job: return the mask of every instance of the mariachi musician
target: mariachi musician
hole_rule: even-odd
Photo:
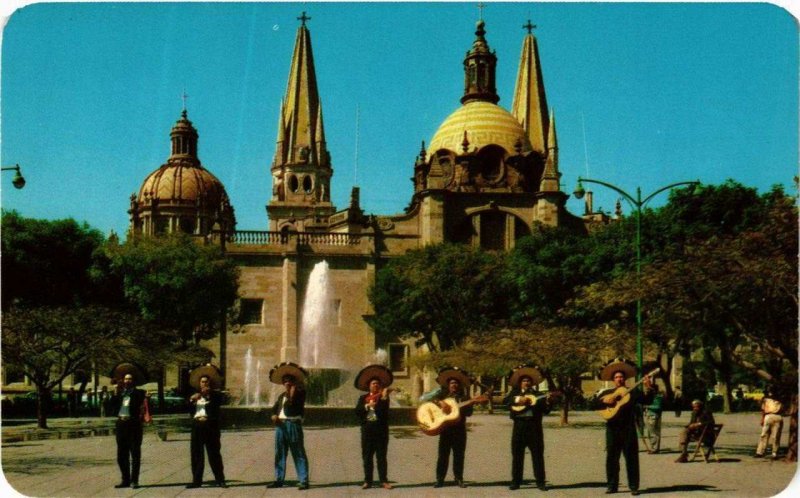
[[[438,453],[436,469],[436,481],[434,487],[438,488],[442,487],[448,470],[450,453],[453,453],[453,472],[456,484],[462,488],[466,487],[463,476],[466,445],[467,441],[466,418],[472,415],[474,403],[478,402],[479,398],[469,399],[463,391],[471,384],[471,379],[468,373],[457,367],[443,367],[439,372],[436,380],[442,389],[433,401],[446,413],[450,413],[452,407],[444,401],[449,398],[461,407],[458,418],[454,423],[443,428],[439,435]]]
[[[613,387],[598,394],[595,408],[607,408],[612,407],[616,409],[616,414],[607,420],[606,429],[606,456],[607,494],[617,492],[619,485],[619,464],[620,454],[624,455],[625,459],[629,489],[632,495],[639,495],[639,484],[638,437],[636,425],[636,410],[641,408],[634,405],[646,405],[651,403],[653,395],[651,379],[647,375],[643,380],[645,388],[644,392],[637,387],[630,391],[627,396],[621,398],[614,393],[625,389],[626,380],[636,376],[636,366],[621,358],[617,358],[608,363],[600,372],[600,380],[613,381]]]
[[[303,385],[308,376],[306,370],[293,362],[284,362],[272,368],[269,374],[270,381],[276,384],[283,385],[285,391],[279,395],[273,406],[271,419],[275,426],[275,481],[266,487],[271,488],[279,488],[284,486],[287,453],[291,451],[299,481],[298,490],[309,490],[309,465],[304,443],[304,437],[302,424],[303,420],[306,395]]]
[[[542,425],[542,416],[550,412],[550,402],[553,392],[539,397],[533,387],[537,385],[543,380],[539,369],[531,365],[520,365],[509,374],[509,384],[513,387],[504,400],[504,404],[509,407],[509,411],[513,424],[511,444],[512,458],[512,480],[509,489],[514,490],[519,489],[523,479],[524,458],[526,449],[530,449],[536,486],[541,490],[546,490],[545,466],[544,461],[544,439]]]
[[[196,368],[190,372],[189,384],[198,391],[189,398],[190,415],[192,419],[192,424],[190,450],[192,477],[192,482],[185,487],[189,489],[197,488],[202,485],[204,469],[204,448],[205,448],[216,485],[222,488],[226,488],[223,460],[221,453],[220,408],[223,402],[223,394],[218,390],[222,385],[222,374],[216,366],[208,364]]]
[[[387,456],[389,437],[389,395],[392,390],[389,386],[393,383],[393,375],[389,369],[382,365],[369,365],[363,369],[356,375],[354,383],[357,389],[367,392],[359,397],[355,407],[355,413],[361,423],[361,443],[364,472],[364,481],[361,489],[367,489],[372,486],[373,478],[373,457],[377,460],[378,473],[383,489],[392,489],[387,476],[388,469]]]
[[[117,417],[115,428],[115,433],[117,448],[117,461],[121,474],[121,482],[114,488],[139,487],[139,477],[141,465],[141,448],[143,437],[143,422],[149,422],[149,410],[145,391],[135,386],[145,384],[146,378],[143,369],[134,363],[123,362],[113,368],[111,374],[112,383],[117,386],[109,401],[110,413]]]

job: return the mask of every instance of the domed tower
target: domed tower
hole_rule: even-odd
[[[171,153],[166,163],[147,176],[138,193],[131,196],[130,227],[132,234],[153,235],[176,232],[200,235],[207,235],[212,229],[226,232],[234,230],[236,222],[233,208],[223,185],[216,177],[202,166],[197,154],[198,133],[187,116],[185,107],[171,131]]]
[[[302,23],[297,32],[285,98],[282,102],[278,125],[277,147],[271,169],[273,185],[272,196],[267,205],[270,230],[275,231],[287,230],[302,231],[327,230],[329,216],[336,211],[330,200],[330,182],[333,172],[325,138],[321,104],[318,92],[310,34],[305,22],[310,19],[304,12],[299,19]]]
[[[433,243],[445,240],[470,243],[489,249],[509,249],[516,239],[529,233],[534,222],[558,225],[558,212],[567,198],[559,191],[556,148],[548,143],[549,123],[537,52],[530,32],[524,43],[516,89],[513,114],[500,106],[495,81],[497,58],[487,42],[485,24],[481,18],[476,25],[475,40],[464,61],[465,88],[460,107],[443,121],[435,133],[426,150],[424,145],[414,165],[414,196],[411,209],[418,208],[423,218],[423,242]],[[554,203],[555,211],[541,209],[537,204]],[[542,188],[557,190],[552,195],[542,196]]]

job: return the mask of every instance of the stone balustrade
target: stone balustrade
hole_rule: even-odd
[[[353,246],[361,244],[362,240],[371,239],[373,235],[330,232],[288,232],[241,230],[230,233],[226,243],[238,245],[289,245],[291,240],[296,239],[297,245],[312,246]]]

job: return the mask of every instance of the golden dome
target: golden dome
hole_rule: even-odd
[[[473,101],[465,104],[450,115],[439,127],[429,145],[428,154],[432,154],[441,149],[448,149],[458,154],[463,153],[462,145],[465,130],[469,144],[469,152],[493,144],[501,147],[511,154],[515,154],[515,144],[520,140],[523,153],[531,150],[530,142],[524,129],[514,116],[498,105],[484,101]]]
[[[138,195],[138,201],[143,204],[156,198],[160,203],[181,204],[195,204],[200,198],[206,206],[218,206],[221,200],[227,197],[223,184],[212,174],[201,166],[183,162],[170,161],[149,175],[144,181]]]

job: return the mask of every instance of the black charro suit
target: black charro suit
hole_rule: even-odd
[[[389,412],[389,399],[378,399],[374,411],[374,419],[370,416],[366,399],[370,394],[363,394],[359,398],[355,408],[355,412],[361,423],[361,437],[362,457],[365,477],[364,482],[371,485],[373,478],[373,457],[376,457],[379,478],[382,483],[388,483],[388,470],[387,457],[389,437],[389,426],[388,422]]]
[[[509,407],[510,417],[513,421],[511,446],[512,452],[512,486],[522,485],[525,451],[530,448],[535,480],[538,486],[544,486],[546,480],[544,458],[544,441],[542,423],[542,416],[550,412],[550,406],[546,397],[541,398],[533,405],[529,405],[519,412],[511,409],[513,405],[518,405],[517,400],[519,396],[537,394],[531,389],[527,389],[523,392],[520,388],[513,388],[504,399],[503,404]]]
[[[116,426],[117,460],[121,473],[122,485],[128,485],[132,483],[138,484],[141,462],[141,448],[143,433],[142,418],[144,414],[145,390],[133,388],[119,393],[115,392],[109,400],[110,414],[117,417]],[[128,415],[121,415],[124,411],[124,402],[127,397]]]
[[[204,448],[208,456],[209,463],[216,482],[221,485],[225,482],[223,461],[221,455],[220,409],[223,399],[221,392],[211,390],[204,398],[207,401],[204,406],[205,417],[198,417],[198,400],[190,397],[190,414],[192,418],[192,426],[190,450],[192,473],[192,483],[198,485],[202,483],[205,463]]]

